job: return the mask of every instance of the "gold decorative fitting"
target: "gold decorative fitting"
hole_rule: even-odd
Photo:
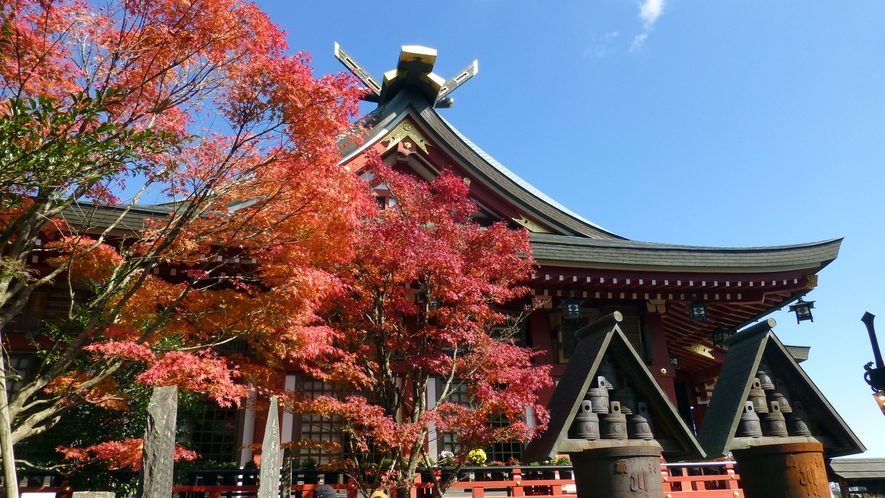
[[[818,283],[818,275],[810,274],[806,275],[807,281],[806,289],[807,288],[811,289],[817,287]]]
[[[696,343],[689,346],[685,346],[684,348],[695,353],[708,358],[713,359],[715,358],[711,353],[712,349],[699,343]]]
[[[419,148],[427,154],[427,147],[430,143],[413,124],[407,121],[403,121],[393,129],[382,141],[388,141],[387,150],[391,149],[405,138],[409,138]],[[410,144],[405,144],[408,149]]]
[[[512,218],[512,220],[534,233],[551,233],[550,231],[542,227],[536,223],[526,218],[524,215],[520,214],[520,218]]]

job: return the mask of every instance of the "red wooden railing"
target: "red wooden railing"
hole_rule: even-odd
[[[469,491],[471,498],[485,498],[487,493],[500,496],[519,497],[534,496],[575,498],[575,482],[570,475],[560,475],[572,472],[565,469],[546,471],[546,478],[532,478],[540,474],[536,467],[518,468],[503,468],[487,467],[480,470],[472,471],[467,474],[468,480],[461,480],[453,484],[447,493],[466,498]],[[661,464],[661,472],[664,498],[743,498],[743,492],[739,485],[739,477],[734,470],[733,462],[706,462],[700,463]],[[178,485],[173,487],[173,498],[251,498],[257,496],[258,485]],[[64,483],[59,486],[21,487],[20,492],[55,493],[56,498],[71,498],[72,490]],[[422,482],[418,475],[412,493],[412,498],[429,498],[433,496],[433,482]],[[292,487],[294,497],[313,498],[313,491],[320,484],[297,484]],[[359,498],[358,490],[350,484],[327,483],[348,498]],[[496,469],[506,469],[510,478],[491,480],[495,478]],[[389,496],[394,496],[393,490],[385,490]]]

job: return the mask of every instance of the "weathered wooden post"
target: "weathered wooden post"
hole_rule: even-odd
[[[148,414],[142,456],[142,465],[139,476],[138,497],[148,497],[171,496],[173,484],[173,464],[176,429],[177,409],[177,386],[172,386],[154,387],[148,407]]]
[[[546,432],[527,446],[524,457],[527,462],[549,459],[560,453],[569,453],[574,469],[578,498],[606,498],[623,495],[639,498],[660,498],[663,494],[660,460],[663,453],[672,458],[703,457],[703,451],[671,402],[618,326],[623,317],[616,311],[575,332],[577,346],[548,406],[551,418]]]
[[[725,344],[728,350],[699,434],[701,444],[710,456],[726,455],[730,450],[737,462],[745,498],[805,498],[809,496],[831,496],[824,459],[865,451],[864,447],[771,330],[777,324],[772,318],[744,330],[728,339]]]

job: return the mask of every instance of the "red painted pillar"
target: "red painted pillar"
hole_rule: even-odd
[[[670,365],[669,358],[669,351],[662,322],[661,316],[657,311],[645,313],[645,322],[649,328],[652,350],[654,358],[649,367],[661,387],[670,399],[675,407],[677,403],[674,385],[675,369]]]
[[[555,364],[557,359],[556,348],[551,330],[551,320],[550,315],[551,311],[546,309],[538,309],[529,314],[529,328],[531,335],[531,339],[530,343],[534,349],[542,353],[534,358],[534,363],[543,365]],[[555,389],[555,385],[538,392],[539,402],[542,406],[546,406],[549,402]]]

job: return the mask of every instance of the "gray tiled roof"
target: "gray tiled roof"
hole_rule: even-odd
[[[829,466],[834,474],[844,479],[849,480],[880,479],[885,479],[885,458],[838,458],[830,461]]]
[[[793,402],[801,400],[805,407],[814,438],[823,444],[825,456],[830,457],[860,453],[866,450],[864,446],[771,330],[775,323],[774,319],[768,319],[743,331],[728,340],[728,350],[698,436],[699,441],[708,455],[713,457],[723,455],[730,451],[760,444],[786,442],[787,438],[735,438],[743,409],[754,377],[764,355],[768,362],[772,377],[780,376],[789,388],[789,395]]]
[[[599,319],[574,333],[578,342],[548,406],[550,414],[547,431],[527,445],[524,454],[524,460],[530,462],[551,458],[560,452],[571,452],[611,443],[611,440],[590,441],[568,439],[568,431],[588,389],[592,386],[604,354],[611,353],[619,367],[619,373],[631,379],[638,396],[647,403],[653,419],[655,439],[662,446],[664,455],[669,459],[703,458],[704,452],[670,400],[644,362],[636,352],[618,325],[623,316],[616,312]]]
[[[570,210],[545,194],[530,184],[507,168],[475,144],[443,118],[439,117],[452,131],[457,136],[463,140],[465,144],[469,147],[487,162],[515,183],[544,202],[581,221],[599,229],[608,232],[609,231],[584,218]]]
[[[134,205],[129,207],[121,206],[117,207],[101,206],[81,201],[70,206],[62,212],[61,216],[69,225],[86,228],[104,229],[113,226],[116,230],[131,231],[143,230],[145,219],[154,219],[166,217],[175,210],[175,204],[153,205]]]
[[[552,234],[533,233],[531,237],[534,256],[541,264],[557,262],[604,264],[614,266],[699,269],[722,271],[735,271],[761,268],[770,271],[822,267],[837,257],[842,239],[834,239],[825,241],[785,246],[738,248],[724,248],[674,245],[624,240],[602,240]]]
[[[604,239],[620,239],[623,238],[592,223],[560,205],[520,178],[467,139],[442,118],[426,99],[405,88],[391,100],[368,115],[366,121],[371,123],[371,128],[362,147],[344,149],[345,161],[382,137],[407,115],[411,115],[424,131],[433,135],[438,146],[457,159],[461,165],[493,191],[499,194],[519,210],[561,233]]]

